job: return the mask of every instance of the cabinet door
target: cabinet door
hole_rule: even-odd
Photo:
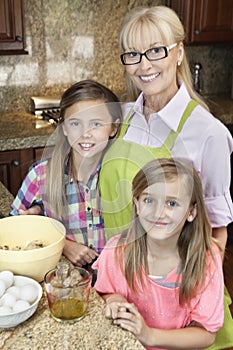
[[[0,152],[0,180],[9,191],[14,195],[16,194],[19,187],[21,183],[20,164],[20,151],[12,151],[8,152]]]
[[[190,44],[199,44],[223,42],[229,42],[233,41],[233,0],[169,0],[166,4],[175,10],[183,22],[186,34],[186,42]]]
[[[9,191],[15,196],[17,193],[22,181],[27,173],[29,168],[32,164],[34,160],[33,157],[33,149],[27,149],[23,150],[8,151],[0,152],[0,180]]]
[[[34,157],[35,161],[39,161],[45,159],[47,159],[51,157],[52,153],[54,147],[52,146],[46,146],[46,148],[43,147],[39,148],[35,148],[34,151]]]
[[[21,54],[28,54],[24,49],[24,32],[23,9],[23,0],[0,0],[0,55]]]

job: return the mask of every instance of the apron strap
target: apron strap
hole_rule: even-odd
[[[165,141],[164,146],[165,144],[167,148],[170,149],[172,148],[176,139],[178,135],[182,129],[186,121],[192,112],[196,107],[199,103],[197,101],[193,100],[191,100],[188,104],[183,114],[177,129],[178,130],[174,131],[172,130]]]
[[[167,138],[164,143],[164,146],[168,149],[170,150],[172,147],[178,135],[182,129],[186,121],[192,112],[199,103],[197,101],[193,100],[190,100],[183,114],[179,124],[176,133],[175,131],[171,131],[167,137]],[[124,135],[125,135],[130,123],[129,122],[129,121],[131,117],[132,109],[134,108],[131,108],[126,117],[124,122],[122,123],[120,132],[118,138],[119,139],[123,139]]]
[[[131,117],[131,115],[133,108],[131,108],[128,113],[124,121],[121,126],[120,132],[118,136],[118,139],[123,139],[123,138],[125,135],[130,124],[129,121]]]

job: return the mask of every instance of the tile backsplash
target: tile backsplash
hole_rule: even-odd
[[[31,95],[55,95],[60,96],[65,89],[76,81],[88,78],[94,79],[106,85],[119,95],[123,94],[125,85],[123,69],[119,57],[118,37],[120,24],[123,17],[130,8],[143,5],[163,4],[164,1],[127,0],[42,0],[38,1],[30,0],[24,0],[26,47],[29,55],[5,56],[0,56],[0,111],[6,111],[29,110],[29,101]],[[214,95],[224,94],[230,97],[231,91],[233,52],[233,44],[219,45],[187,47],[187,54],[192,68],[195,62],[201,63],[202,67],[200,74],[201,80],[201,86],[203,94]]]

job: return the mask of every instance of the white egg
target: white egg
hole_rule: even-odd
[[[28,301],[30,303],[34,302],[38,295],[36,287],[32,284],[26,284],[20,288],[20,292],[19,297],[20,299]]]
[[[4,315],[9,314],[13,312],[12,308],[8,307],[10,306],[3,305],[5,306],[0,306],[0,315]]]
[[[6,287],[4,281],[0,280],[0,297],[5,293]]]
[[[0,280],[3,280],[5,284],[6,288],[8,288],[13,284],[14,280],[14,276],[12,272],[10,271],[1,271],[0,274]]]
[[[13,312],[18,312],[23,311],[30,307],[30,305],[27,301],[23,300],[17,300],[13,307]]]
[[[9,307],[13,307],[16,302],[16,297],[13,295],[7,292],[2,296],[1,301],[2,305],[9,306]]]
[[[15,296],[17,300],[18,298],[19,300],[20,291],[20,287],[18,286],[12,285],[14,286],[9,287],[7,290],[7,292]]]

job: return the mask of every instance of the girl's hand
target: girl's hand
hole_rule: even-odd
[[[119,311],[119,302],[125,303],[124,302],[128,303],[127,302],[127,301],[122,295],[118,294],[113,294],[109,296],[102,296],[105,300],[106,301],[105,316],[106,318],[115,319],[118,311]],[[121,310],[122,311],[126,311],[126,308],[122,307]]]
[[[147,326],[143,318],[134,304],[119,302],[121,303],[117,303],[118,309],[117,313],[115,315],[114,320],[114,324],[118,325],[122,328],[129,331],[133,333],[139,341],[143,343],[143,345],[147,345],[149,346],[151,345],[147,343],[150,338],[150,327]]]
[[[84,265],[92,263],[92,262],[98,255],[94,250],[84,245],[77,242],[66,239],[65,241],[65,245],[63,249],[63,254],[75,265],[79,267],[81,267]]]
[[[26,210],[20,209],[18,210],[18,214],[21,215],[43,215],[43,211],[41,207],[42,206],[37,205],[33,205],[33,206]]]

